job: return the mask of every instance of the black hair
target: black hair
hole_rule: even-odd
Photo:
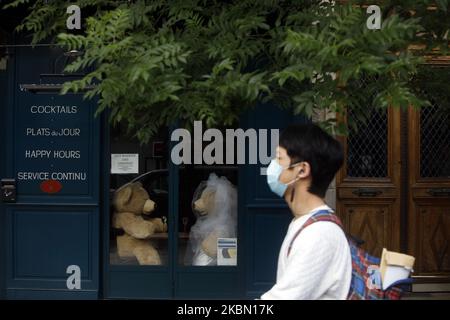
[[[291,165],[300,162],[307,162],[310,166],[312,179],[308,191],[322,198],[325,197],[326,192],[335,175],[343,164],[344,154],[342,146],[339,142],[317,125],[312,123],[298,124],[287,127],[280,136],[279,145],[287,150],[287,154],[291,159]]]

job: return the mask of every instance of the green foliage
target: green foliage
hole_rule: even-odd
[[[18,7],[20,5],[27,4],[31,1],[29,0],[16,0],[8,4],[4,5],[3,9],[4,8],[5,9]]]
[[[195,120],[203,120],[207,126],[229,126],[235,124],[242,112],[262,101],[269,101],[279,106],[310,117],[318,110],[335,113],[339,116],[350,110],[358,118],[365,118],[369,104],[382,108],[426,105],[412,88],[412,80],[421,62],[419,56],[437,47],[444,52],[448,49],[448,0],[436,1],[436,10],[426,10],[433,1],[383,1],[383,24],[381,30],[367,30],[366,25],[367,14],[364,9],[351,3],[332,6],[318,1],[258,0],[212,1],[201,0],[119,1],[85,0],[76,2],[83,9],[83,34],[65,31],[66,8],[71,1],[48,1],[38,0],[29,6],[30,13],[17,30],[33,33],[33,44],[53,36],[64,48],[80,50],[84,53],[66,68],[66,72],[89,71],[83,79],[65,83],[62,93],[81,91],[92,85],[96,86],[85,93],[86,98],[98,97],[98,113],[109,109],[111,122],[126,122],[130,131],[145,143],[162,126],[169,125],[178,120],[187,125]],[[334,117],[320,124],[325,128],[343,133],[348,129]],[[415,55],[406,49],[413,43],[422,43],[427,46]],[[17,0],[4,7],[28,4],[28,0]],[[362,84],[363,79],[377,79]]]

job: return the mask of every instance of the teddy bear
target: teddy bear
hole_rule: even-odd
[[[124,258],[135,257],[140,265],[160,265],[161,261],[160,256],[149,238],[156,233],[160,233],[167,232],[167,225],[164,218],[149,218],[156,206],[155,202],[150,199],[149,195],[140,182],[135,182],[124,185],[115,192],[113,202],[114,207],[113,220],[112,218],[113,227],[124,232],[116,237],[118,256]]]
[[[197,219],[190,231],[189,242],[185,258],[185,264],[197,266],[208,266],[217,265],[217,244],[219,238],[235,238],[237,231],[237,191],[235,186],[224,177],[218,177],[215,173],[211,173],[207,181],[200,184],[195,192],[192,203],[192,207]],[[236,253],[232,250],[228,251],[223,255],[226,257]]]

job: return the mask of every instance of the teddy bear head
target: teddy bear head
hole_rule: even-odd
[[[134,182],[126,185],[118,189],[115,194],[114,199],[114,205],[116,212],[130,212],[136,214],[144,214],[149,215],[155,210],[156,206],[155,202],[151,200],[147,191],[145,190],[140,182]]]
[[[215,201],[215,195],[216,191],[210,188],[205,188],[202,192],[199,198],[193,202],[193,208],[196,213],[200,216],[205,216],[213,212],[214,211]]]

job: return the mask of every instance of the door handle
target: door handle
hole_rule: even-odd
[[[16,183],[15,179],[1,179],[1,198],[2,202],[9,203],[15,203],[16,201]]]
[[[359,188],[351,192],[359,197],[374,197],[379,195],[382,194],[382,191],[372,188]]]
[[[437,196],[435,197],[444,196],[450,196],[450,188],[431,188],[426,192],[432,196]]]

